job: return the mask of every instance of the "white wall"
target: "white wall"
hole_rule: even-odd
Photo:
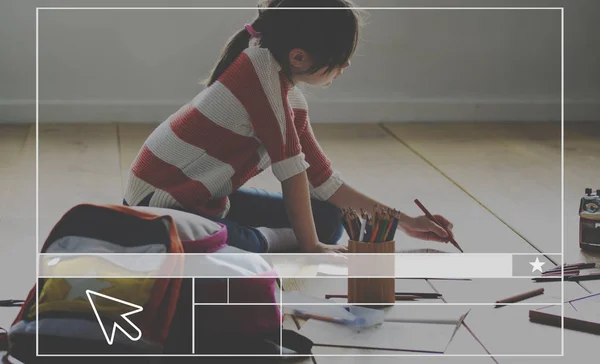
[[[307,89],[312,120],[319,122],[448,121],[531,121],[560,120],[560,10],[372,10],[357,55],[353,58],[351,68],[328,89]],[[40,120],[105,122],[122,121],[160,121],[201,90],[198,80],[206,76],[227,38],[255,15],[255,10],[39,10],[39,73]],[[0,120],[29,122],[35,119],[35,6],[165,6],[159,1],[64,1],[2,0],[0,15]],[[485,1],[486,6],[565,6],[565,95],[567,120],[600,120],[600,115],[600,35],[600,25],[597,21],[600,3],[594,0],[546,1]],[[386,1],[356,1],[364,6],[481,6],[482,1]],[[199,2],[191,1],[170,2],[168,6],[255,6],[253,0]]]

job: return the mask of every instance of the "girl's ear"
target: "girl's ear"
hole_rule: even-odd
[[[294,48],[289,53],[289,62],[293,71],[298,72],[303,72],[307,71],[310,67],[312,63],[311,58],[307,52],[299,48]]]

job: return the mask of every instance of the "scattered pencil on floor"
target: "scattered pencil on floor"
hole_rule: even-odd
[[[428,298],[417,295],[395,295],[395,300],[398,301],[413,301],[419,299]],[[326,295],[325,297],[326,299],[337,298],[348,298],[348,295]]]
[[[443,296],[439,293],[428,293],[406,292],[396,292],[395,294],[396,300],[422,299],[439,299]],[[345,294],[326,294],[325,297],[326,299],[337,298],[345,298],[349,297]]]
[[[564,272],[566,274],[575,271],[586,269],[596,268],[596,263],[578,263],[574,264],[566,264],[562,266],[558,266],[547,270],[543,272],[542,271],[542,275],[557,274],[561,274],[559,273]]]
[[[596,271],[586,274],[581,274],[581,270],[595,269],[598,265],[595,263],[590,263],[580,262],[582,263],[568,264],[554,267],[542,272],[541,276],[535,277],[532,280],[536,282],[541,282],[570,281],[600,280],[600,274]]]
[[[544,293],[544,288],[540,288],[535,290],[530,291],[500,300],[496,301],[496,308],[504,306],[508,303],[516,303],[524,300],[530,298],[540,295]]]

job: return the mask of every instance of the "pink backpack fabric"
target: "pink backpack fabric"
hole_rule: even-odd
[[[210,278],[196,278],[195,292],[196,296],[196,303],[214,303],[215,305],[200,306],[196,313],[196,322],[201,323],[201,328],[208,333],[219,333],[248,334],[265,332],[279,329],[283,319],[278,303],[277,274],[260,255],[244,251],[227,245],[227,228],[223,225],[193,214],[175,210],[150,207],[133,207],[153,214],[170,216],[176,223],[185,253],[209,253],[222,254],[220,260],[227,261],[227,254],[234,253],[239,259],[239,254],[245,254],[242,263],[238,258],[231,264],[239,266],[232,273],[238,276],[245,275],[244,277],[226,279]],[[227,301],[227,287],[229,287],[229,303],[248,303],[252,305],[224,305]],[[190,232],[190,225],[196,228],[194,232]],[[265,305],[253,305],[259,303]]]

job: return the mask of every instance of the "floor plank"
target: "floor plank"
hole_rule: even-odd
[[[512,283],[508,286],[500,284],[494,280],[475,280],[467,282],[436,282],[436,288],[444,295],[444,299],[449,302],[493,302],[497,299],[534,288],[545,287],[545,294],[522,302],[525,303],[539,303],[539,305],[525,306],[506,306],[499,308],[492,306],[473,306],[466,319],[465,323],[488,350],[493,355],[523,355],[560,354],[561,333],[558,329],[530,322],[528,318],[529,310],[541,307],[548,303],[560,303],[561,293],[560,283],[556,282],[540,284],[534,284],[521,279],[512,279]],[[580,285],[572,283],[565,283],[565,300],[572,299],[588,294]],[[501,362],[501,357],[495,357]]]
[[[534,250],[512,231],[470,197],[428,165],[421,159],[385,131],[376,129],[368,125],[353,125],[316,125],[314,129],[318,140],[335,167],[349,184],[379,200],[414,216],[422,214],[413,201],[416,197],[434,213],[442,214],[454,223],[454,230],[456,239],[466,252],[530,252]],[[450,244],[428,243],[399,234],[397,238],[397,249],[406,249],[410,247],[438,249],[442,251],[457,252]]]
[[[439,163],[434,165],[455,180],[468,181],[471,185],[463,191],[386,132],[371,125],[316,125],[314,129],[318,139],[335,166],[351,185],[410,214],[421,214],[411,201],[417,197],[434,212],[444,214],[454,222],[457,239],[467,252],[534,252],[533,248],[498,219],[495,214],[537,247],[554,248],[556,238],[555,231],[556,159],[560,160],[560,139],[556,137],[556,126],[542,128],[535,124],[513,126],[486,124],[484,128],[441,128],[432,124],[426,126],[396,125],[393,130],[401,139],[412,140],[410,146],[425,157],[424,150],[433,150]],[[40,130],[40,240],[65,210],[81,202],[120,203],[128,169],[143,142],[156,125],[121,124],[116,125],[44,125]],[[14,276],[13,271],[21,272],[13,289],[4,292],[14,298],[23,298],[35,279],[35,220],[35,127],[24,128],[0,125],[0,153],[11,158],[0,158],[0,173],[10,170],[12,187],[0,195],[0,230],[4,239],[18,244],[0,244],[2,261],[0,276]],[[597,170],[589,167],[598,165],[600,157],[600,129],[597,124],[566,125],[565,144],[565,249],[567,261],[598,260],[598,255],[580,252],[577,243],[578,216],[575,212],[585,187],[599,188]],[[505,352],[510,345],[525,346],[514,337],[498,337],[489,327],[517,328],[518,332],[554,339],[557,331],[549,327],[532,327],[526,316],[528,306],[497,309],[477,306],[465,321],[486,347],[496,353]],[[502,292],[483,291],[477,284],[466,290],[455,288],[464,282],[430,281],[451,303],[469,296],[494,298]],[[463,325],[448,348],[447,354],[485,354],[485,350]],[[593,346],[595,336],[565,330],[565,348],[567,353]],[[320,296],[331,291],[346,290],[340,280],[336,283],[310,284],[301,281],[295,282],[297,289]],[[428,248],[454,252],[451,246],[418,241],[399,235],[399,249]],[[246,184],[280,191],[280,185],[269,170]],[[348,357],[344,358],[317,357],[317,362],[369,362],[376,360],[396,362],[397,358]],[[447,362],[493,362],[489,357],[466,358],[444,357]],[[427,289],[419,279],[404,285],[405,290]],[[600,282],[581,282],[588,291],[600,292]],[[586,292],[576,285],[569,285],[564,293],[582,295]],[[481,176],[481,170],[496,173],[496,177],[486,174],[478,183],[467,178]],[[9,313],[0,317],[0,326],[6,326],[13,315]],[[500,362],[520,362],[515,358],[495,357]],[[314,354],[331,352],[331,348],[317,347]],[[532,206],[530,211],[515,207],[517,202]],[[440,358],[412,357],[416,361],[435,360]],[[286,318],[285,328],[293,328],[295,323]],[[519,349],[528,353],[540,345]],[[365,351],[348,349],[344,353],[360,353]],[[472,196],[491,210],[487,212]],[[488,191],[503,191],[501,197]],[[3,177],[0,187],[7,183]],[[548,291],[556,291],[553,285]],[[558,189],[560,197],[560,174]]]
[[[569,262],[578,262],[583,261],[600,263],[600,252],[591,253],[579,250],[579,220],[578,211],[580,200],[584,193],[585,188],[600,189],[600,175],[597,168],[600,162],[600,122],[596,123],[566,123],[565,128],[565,234],[565,260]],[[600,281],[588,281],[580,283],[592,292],[600,292]]]
[[[2,237],[2,243],[0,247],[0,275],[2,283],[0,288],[0,300],[9,299],[25,299],[30,289],[34,286],[36,273],[35,219],[31,218],[17,218],[9,217],[0,219],[0,230]],[[15,318],[18,311],[11,308],[9,309],[0,307],[0,327],[8,328]]]
[[[547,253],[561,253],[560,181],[560,156],[561,152],[560,125],[556,123],[482,124],[467,123],[463,124],[406,124],[384,125],[394,134],[485,205],[535,246]],[[600,254],[580,251],[578,243],[579,218],[577,211],[580,199],[586,187],[598,188],[598,173],[591,165],[597,165],[600,159],[600,123],[566,123],[565,128],[565,198],[564,202],[565,232],[565,262],[600,262]],[[589,291],[600,291],[600,282],[581,282]],[[515,213],[516,206],[525,213]]]
[[[428,207],[438,213],[446,215],[454,224],[456,237],[467,252],[530,252],[534,251],[529,245],[461,190],[447,180],[387,133],[368,126],[356,125],[315,125],[315,133],[322,147],[334,165],[350,184],[380,200],[414,215],[421,213],[411,201],[417,197]],[[441,244],[427,243],[403,236],[399,237],[399,249],[406,249],[410,247],[437,249],[454,252],[453,248]],[[481,346],[471,334],[467,333],[465,341],[455,348],[451,346],[449,350],[465,353],[486,353]],[[326,288],[316,286],[304,291],[308,293],[323,294]],[[452,210],[443,210],[444,206],[454,206]],[[473,228],[473,221],[477,221],[477,226]],[[322,362],[322,358],[317,359]]]
[[[26,149],[32,142],[35,143],[35,134],[29,135],[31,132],[35,133],[35,129],[32,131],[31,125],[0,124],[0,218],[7,216],[14,216],[12,212],[6,206],[7,199],[13,199],[10,195],[15,195],[15,190],[18,194],[19,185],[23,183],[22,179],[25,177],[26,169],[34,167],[34,160],[29,161],[25,160],[25,155]]]
[[[0,299],[24,299],[35,282],[36,270],[35,199],[35,126],[28,126],[23,129],[19,128],[1,136],[2,142],[0,149],[4,150],[10,158],[4,159],[6,175],[2,179],[6,193],[0,209],[0,276],[5,283],[11,280],[9,284],[2,284],[2,290]],[[0,327],[8,328],[18,313],[18,308],[0,309]],[[7,165],[10,159],[12,164]],[[15,138],[11,142],[11,136]],[[18,213],[14,207],[18,207]]]
[[[465,323],[469,326],[488,351],[493,355],[555,355],[560,354],[561,333],[559,329],[529,322],[528,313],[531,307],[523,306],[502,307],[493,312],[491,307],[473,307]]]
[[[455,123],[449,124],[386,124],[384,127],[392,132],[395,136],[460,186],[541,251],[549,253],[561,253],[560,227],[560,190],[561,186],[560,173],[560,123],[533,123],[529,124],[491,123]],[[517,208],[521,213],[514,213]]]
[[[81,203],[120,204],[122,200],[119,155],[117,139],[116,125],[109,124],[87,125],[57,125],[40,125],[39,147],[40,151],[39,164],[39,201],[40,219],[47,219],[47,224],[40,223],[40,235],[45,236],[53,224],[57,222],[64,213],[74,206]]]
[[[575,363],[586,357],[593,357],[597,354],[595,349],[598,344],[598,336],[571,330],[564,330],[564,356],[544,357],[500,357],[496,356],[496,358],[500,364],[519,364],[523,363],[530,364],[550,364]],[[550,327],[545,327],[545,329],[560,333],[560,328]],[[549,342],[547,346],[551,345]],[[560,342],[559,345],[558,343],[560,351]]]
[[[18,160],[24,147],[26,139],[29,133],[31,126],[29,125],[13,124],[0,124],[0,152],[3,156],[0,160],[0,169],[14,167]]]
[[[0,218],[4,213],[3,205],[7,197],[11,192],[12,188],[17,182],[17,170],[19,166],[21,154],[25,146],[25,142],[29,132],[30,126],[24,125],[0,124],[0,156],[1,154],[0,163]]]
[[[523,303],[541,303],[560,304],[561,300],[561,291],[560,282],[549,282],[537,283],[525,278],[495,278],[493,279],[474,279],[470,281],[437,281],[432,283],[438,292],[442,294],[445,301],[451,303],[493,303],[499,300],[519,294],[540,288],[544,288],[544,294],[520,302]],[[570,292],[581,293],[585,296],[585,292],[576,282],[565,282],[565,300],[577,297],[573,295],[569,295]]]
[[[355,349],[345,348],[344,356],[340,356],[340,348],[317,346],[313,351],[318,364],[342,364],[389,363],[441,363],[439,362],[456,364],[467,363],[494,363],[494,360],[485,352],[474,354],[479,356],[459,356],[465,353],[453,354],[458,356],[435,355],[427,356],[416,353],[403,353],[377,350]]]

